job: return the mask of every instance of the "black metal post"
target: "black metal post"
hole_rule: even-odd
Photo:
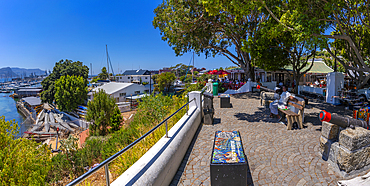
[[[334,68],[334,72],[337,72],[337,49],[336,44],[337,46],[336,41],[335,39],[335,59]]]

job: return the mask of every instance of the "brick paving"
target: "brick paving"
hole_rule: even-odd
[[[318,118],[318,113],[323,109],[345,115],[350,115],[349,111],[344,110],[344,107],[339,106],[335,106],[317,101],[311,100],[305,109],[305,116],[304,129],[286,130],[286,125],[277,122],[277,119],[269,118],[269,110],[260,105],[258,93],[249,93],[231,97],[232,108],[220,108],[218,98],[214,99],[215,117],[213,125],[201,125],[198,130],[171,185],[210,185],[210,161],[214,135],[216,131],[220,130],[229,131],[236,130],[240,131],[246,156],[248,161],[249,168],[248,175],[248,185],[336,185],[337,181],[342,179],[319,154],[319,138],[321,134],[321,123]]]

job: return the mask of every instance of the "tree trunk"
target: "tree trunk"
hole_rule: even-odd
[[[246,78],[245,78],[247,82],[249,78],[250,78],[253,83],[255,80],[254,71],[254,67],[250,66],[252,65],[248,63],[245,65],[241,65],[241,67],[244,71]]]
[[[299,73],[296,73],[293,77],[294,80],[292,81],[294,82],[295,79],[295,83],[294,94],[296,94],[297,96],[298,92],[298,86],[300,82],[300,77],[303,75]]]

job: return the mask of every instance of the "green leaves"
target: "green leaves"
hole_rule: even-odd
[[[85,86],[87,86],[88,81],[87,83],[88,74],[89,70],[87,66],[83,65],[83,63],[79,61],[74,62],[71,60],[66,60],[61,60],[54,65],[53,71],[49,76],[44,79],[41,83],[43,87],[43,91],[41,94],[41,100],[44,102],[53,103],[54,99],[55,99],[54,95],[56,90],[54,88],[55,81],[59,79],[62,76],[67,76],[65,75],[73,76],[73,75],[77,76],[81,76],[84,80]]]
[[[68,76],[61,76],[55,83],[55,97],[56,103],[58,106],[60,110],[67,111],[71,111],[77,108],[77,106],[83,104],[83,103],[87,97],[87,87],[83,78],[84,77],[79,76],[71,75],[73,76],[66,75]]]
[[[88,102],[88,108],[86,118],[87,122],[88,121],[94,122],[90,126],[90,135],[100,136],[108,134],[108,127],[111,127],[110,131],[112,132],[118,130],[120,125],[123,120],[120,112],[116,104],[115,105],[115,100],[105,93],[105,91],[101,89],[92,96],[94,96],[93,100]]]
[[[103,67],[101,73],[98,74],[99,78],[99,79],[104,80],[108,79],[109,75],[107,71],[106,67]]]
[[[174,74],[170,72],[166,72],[164,73],[159,74],[156,80],[157,84],[155,88],[155,91],[161,91],[161,92],[165,90],[165,88],[168,92],[172,84],[175,80],[176,78],[175,74]]]
[[[15,139],[14,136],[18,131],[18,124],[13,121],[6,121],[3,115],[0,118],[0,185],[43,185],[45,182],[45,178],[47,174],[51,167],[50,160],[50,152],[45,145],[41,145],[33,141],[21,138]]]

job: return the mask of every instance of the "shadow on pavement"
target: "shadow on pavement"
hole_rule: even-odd
[[[237,113],[233,115],[239,120],[245,120],[249,122],[261,122],[259,121],[268,122],[276,122],[277,120],[277,119],[269,117],[269,110],[264,108],[258,108],[258,109],[255,113],[251,114],[243,113]]]
[[[221,118],[214,118],[213,121],[213,125],[220,124],[221,122]]]

